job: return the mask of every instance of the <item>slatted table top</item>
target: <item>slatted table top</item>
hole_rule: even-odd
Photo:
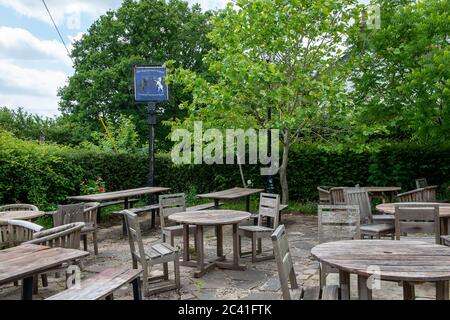
[[[62,263],[81,258],[89,255],[89,253],[84,251],[72,249],[58,248],[52,248],[44,246],[29,244],[24,244],[19,246],[3,250],[0,251],[0,285],[8,283],[25,278],[56,267],[60,266]]]
[[[264,189],[260,189],[242,188],[234,187],[236,188],[233,188],[221,191],[203,194],[197,196],[201,198],[216,199],[229,200],[233,200],[241,198],[255,194],[260,193],[264,191]]]
[[[40,211],[23,210],[19,211],[1,211],[0,214],[0,221],[17,220],[24,220],[28,221],[36,219],[45,215],[46,215],[46,212]]]
[[[170,215],[169,219],[178,223],[184,224],[209,226],[210,225],[214,226],[221,225],[225,225],[236,224],[250,218],[251,214],[247,212],[242,211],[228,210],[206,210],[202,211],[197,211],[178,213]]]
[[[376,209],[381,212],[388,214],[395,214],[395,204],[393,203],[383,203],[385,204],[380,204],[376,206]],[[437,203],[435,204],[439,204],[439,209],[440,217],[443,218],[450,218],[450,203]]]
[[[77,201],[101,202],[133,197],[141,195],[157,193],[168,191],[170,190],[170,188],[162,187],[144,187],[140,188],[125,190],[96,194],[89,195],[75,196],[67,197],[67,199]]]
[[[320,261],[347,272],[365,276],[370,276],[377,273],[382,280],[405,281],[445,281],[450,280],[450,248],[445,246],[418,241],[374,240],[350,240],[325,243],[318,245],[311,250],[312,255]]]

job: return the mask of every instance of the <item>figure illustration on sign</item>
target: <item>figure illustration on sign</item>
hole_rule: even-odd
[[[140,82],[140,93],[145,93],[145,89],[147,86],[147,82],[146,78],[143,78]]]
[[[156,84],[158,92],[159,93],[163,93],[164,91],[162,83],[162,78],[160,77],[158,78],[156,78]]]

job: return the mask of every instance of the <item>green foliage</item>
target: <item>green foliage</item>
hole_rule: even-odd
[[[81,182],[80,191],[81,195],[86,195],[102,193],[106,192],[106,185],[102,178],[98,177],[99,178],[86,180]]]
[[[353,35],[350,39],[355,67],[352,79],[354,86],[354,98],[356,122],[361,124],[357,132],[363,141],[385,138],[383,139],[412,140],[437,144],[448,141],[450,133],[450,44],[449,40],[450,28],[449,18],[450,4],[449,0],[432,0],[422,1],[404,0],[400,1],[381,0],[373,2],[381,5],[381,29],[364,30]]]
[[[62,116],[55,119],[43,118],[37,115],[28,113],[21,108],[14,110],[9,109],[3,106],[0,110],[0,130],[8,131],[12,133],[17,137],[23,139],[36,141],[40,133],[43,133],[46,141],[67,145],[76,145],[89,138],[89,132],[83,129],[77,121],[75,117],[71,116]]]
[[[110,136],[105,132],[98,132],[96,131],[91,134],[93,142],[84,141],[80,146],[82,148],[96,151],[126,153],[142,153],[146,151],[147,147],[140,145],[138,134],[132,116],[119,115],[116,121],[109,117],[105,123]]]
[[[344,109],[347,105],[345,75],[349,73],[346,64],[341,61],[342,49],[347,34],[354,26],[351,22],[357,15],[358,11],[355,0],[297,0],[293,1],[275,0],[237,0],[216,14],[212,20],[213,29],[208,35],[214,47],[206,56],[205,61],[209,69],[208,78],[190,70],[176,70],[170,80],[175,83],[181,83],[193,97],[193,101],[185,101],[181,106],[189,112],[187,120],[172,122],[173,128],[192,126],[192,121],[203,121],[204,128],[280,128],[280,138],[283,145],[283,155],[285,159],[280,168],[280,179],[283,191],[283,203],[288,199],[287,170],[286,164],[290,146],[297,141],[319,140],[333,135],[342,125],[346,125]],[[269,107],[274,111],[270,121],[267,116]]]
[[[202,60],[204,53],[209,50],[210,45],[206,35],[210,29],[208,22],[209,14],[202,12],[199,5],[189,6],[187,2],[180,0],[145,0],[139,1],[125,0],[118,10],[108,12],[97,20],[74,46],[72,54],[74,60],[75,74],[70,78],[69,83],[58,92],[61,98],[60,107],[65,114],[75,115],[81,124],[93,131],[102,131],[96,115],[100,112],[114,116],[119,114],[132,115],[141,140],[145,142],[148,135],[147,114],[145,106],[134,103],[132,66],[136,64],[162,64],[169,60],[175,61],[176,66],[180,66],[201,72],[204,68]],[[182,91],[180,86],[175,85],[170,88],[170,102],[159,105],[158,117],[163,120],[183,117],[184,112],[178,108],[179,101],[189,98]],[[169,130],[158,122],[156,133],[159,147],[164,148],[165,140]]]
[[[44,210],[54,210],[57,204],[65,203],[66,196],[80,194],[80,185],[82,181],[100,176],[104,179],[108,191],[120,190],[141,187],[146,185],[148,169],[148,157],[144,154],[119,154],[108,152],[94,152],[77,148],[71,148],[54,145],[40,145],[34,142],[23,141],[13,137],[10,133],[0,132],[0,203],[32,203]],[[289,165],[292,169],[289,180],[293,202],[292,211],[296,210],[308,214],[315,210],[310,206],[300,206],[294,202],[314,202],[318,200],[316,187],[320,185],[339,186],[352,186],[358,184],[362,186],[400,186],[404,191],[416,188],[414,179],[425,176],[429,183],[439,185],[439,197],[443,199],[449,196],[446,189],[450,180],[450,145],[435,147],[411,144],[398,144],[382,148],[378,151],[368,151],[357,153],[347,150],[343,152],[326,151],[314,145],[302,145],[292,149]],[[189,205],[200,203],[194,198],[196,194],[242,185],[237,165],[174,165],[168,155],[158,154],[156,158],[155,173],[155,184],[172,188],[171,192],[186,192]],[[254,165],[243,165],[245,178],[253,182],[254,187],[265,187],[265,177],[260,176],[259,167]],[[252,209],[257,207],[257,196],[252,201]],[[237,205],[242,208],[243,204],[229,203],[230,207]],[[105,211],[107,218],[110,213]]]

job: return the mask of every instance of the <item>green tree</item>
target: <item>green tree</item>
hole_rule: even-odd
[[[193,95],[193,101],[187,101],[181,106],[189,111],[190,117],[183,122],[179,121],[173,124],[174,128],[183,125],[187,126],[197,120],[202,120],[205,126],[220,128],[279,128],[281,133],[280,139],[283,149],[282,161],[279,172],[282,191],[283,204],[288,202],[288,191],[287,172],[289,149],[296,142],[309,140],[326,139],[341,128],[336,124],[345,119],[346,96],[345,91],[346,86],[345,75],[349,72],[341,57],[348,29],[354,27],[351,21],[357,17],[358,9],[353,0],[294,0],[290,1],[278,0],[237,0],[234,4],[230,4],[215,16],[212,23],[214,27],[209,36],[214,48],[205,58],[213,81],[191,71],[181,69],[173,75],[172,81],[183,84]],[[273,109],[272,121],[268,119],[268,107]]]
[[[145,106],[135,104],[132,83],[132,66],[136,64],[163,63],[170,59],[175,61],[176,65],[202,72],[203,68],[202,56],[211,48],[206,36],[210,29],[208,22],[210,13],[202,13],[199,5],[189,6],[187,2],[180,0],[145,0],[139,1],[125,0],[117,11],[109,11],[95,22],[81,39],[74,44],[73,54],[75,73],[69,80],[68,84],[59,91],[61,111],[65,114],[73,114],[84,127],[93,131],[103,130],[97,116],[99,112],[113,116],[120,114],[133,115],[139,135],[143,140],[148,136],[147,115]],[[162,120],[183,117],[183,112],[177,107],[181,99],[188,99],[182,94],[179,86],[172,86],[169,103],[161,104],[158,117]],[[170,130],[159,123],[157,129],[157,137],[162,144]]]
[[[450,6],[449,0],[431,0],[423,1],[401,0],[385,0],[373,2],[380,6],[381,18],[381,29],[363,29],[351,37],[352,56],[356,65],[352,78],[354,86],[353,94],[355,109],[355,121],[360,124],[358,133],[367,141],[372,141],[380,138],[410,140],[438,144],[448,140],[450,133],[450,46],[449,38],[450,30],[449,18]]]

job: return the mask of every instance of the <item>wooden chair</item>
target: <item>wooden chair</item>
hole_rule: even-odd
[[[329,190],[330,194],[330,198],[331,200],[330,204],[335,205],[345,205],[346,203],[345,199],[344,190],[347,188],[345,187],[334,187]]]
[[[421,188],[398,194],[397,195],[397,201],[400,202],[435,202],[436,200],[436,194],[437,186],[426,186],[428,187]]]
[[[417,189],[424,188],[428,186],[428,183],[426,178],[415,179],[416,187]]]
[[[34,239],[23,243],[41,245],[51,247],[59,247],[71,249],[80,249],[80,243],[81,231],[85,225],[83,222],[77,222],[34,233],[33,238]],[[65,271],[66,268],[69,263],[53,270],[49,270],[41,274],[43,288],[48,286],[47,275],[49,273],[55,273],[58,277],[60,272]],[[35,277],[34,293],[37,293],[38,289],[37,277]],[[81,261],[74,261],[76,264],[81,265]]]
[[[450,236],[446,235],[448,236],[441,236],[441,240],[442,244],[450,247]]]
[[[40,232],[45,228],[41,226],[27,221],[15,220],[10,220],[7,222],[8,226],[8,237],[9,247],[17,246],[25,242],[33,240],[34,233]]]
[[[136,215],[126,210],[123,212],[125,219],[126,225],[132,259],[132,264],[134,269],[138,269],[138,264],[141,264],[143,272],[143,290],[145,296],[175,289],[179,290],[181,286],[180,281],[179,258],[179,254],[177,249],[164,242],[150,245],[145,248],[142,239],[140,226],[137,215]],[[163,276],[148,277],[153,265],[163,264]],[[169,281],[168,263],[173,262],[174,266],[174,281]]]
[[[380,239],[382,235],[393,235],[395,230],[394,226],[389,223],[374,223],[370,199],[367,190],[363,188],[347,188],[345,191],[345,196],[347,205],[355,205],[359,206],[361,226],[360,224],[361,237],[367,236],[371,238],[376,237],[374,238]]]
[[[318,205],[318,231],[319,243],[331,242],[335,241],[360,239],[361,235],[360,228],[360,210],[358,205]],[[326,286],[326,278],[329,273],[337,273],[338,270],[328,265],[320,263],[320,287]]]
[[[84,205],[83,216],[83,221],[85,225],[81,232],[81,239],[82,237],[84,251],[88,251],[87,238],[88,234],[92,234],[94,250],[94,254],[98,256],[98,243],[97,234],[98,230],[97,219],[97,214],[100,203],[95,202],[93,203],[87,203]]]
[[[171,226],[167,225],[166,219],[171,215],[176,213],[185,212],[186,210],[185,193],[177,194],[161,195],[159,197],[159,205],[160,221],[163,239],[163,242],[167,242],[168,238],[170,241],[170,245],[174,247],[174,241],[175,237],[183,237],[183,225],[173,225]],[[193,226],[189,226],[189,233],[194,233],[194,240],[196,244],[196,226],[191,225]],[[189,250],[189,248],[185,248],[182,250]]]
[[[262,238],[270,238],[270,236],[278,226],[280,201],[280,196],[276,194],[260,193],[260,200],[258,216],[258,222],[256,226],[240,226],[238,230],[239,236],[239,250],[240,256],[251,254],[253,263],[275,258],[273,255],[262,257],[257,257],[257,254],[262,254]],[[251,251],[243,253],[242,250],[242,237],[246,237],[251,239],[252,247]],[[273,224],[272,228],[263,226],[263,217],[269,217]]]
[[[433,234],[433,239],[425,237],[416,238],[413,240],[426,240],[434,242],[437,244],[441,244],[440,224],[439,207],[439,203],[395,203],[395,236],[396,240],[401,240],[401,235],[416,234]]]
[[[35,206],[30,204],[8,204],[10,205],[6,205],[0,206],[0,211],[39,211],[38,207]]]
[[[50,229],[37,232],[33,235],[33,240],[24,243],[30,244],[34,244],[47,246],[52,247],[59,247],[73,249],[80,249],[80,245],[81,231],[85,225],[83,222],[77,222],[60,226]]]
[[[284,225],[280,225],[271,236],[273,244],[274,250],[279,276],[281,288],[284,300],[339,300],[340,291],[338,286],[324,286],[322,291],[320,287],[316,287],[300,288],[298,285],[294,268]]]
[[[331,188],[323,186],[318,186],[317,189],[319,193],[319,204],[323,205],[327,205],[331,204],[331,197],[329,189]]]
[[[78,203],[80,204],[62,205],[58,206],[58,210],[53,213],[53,221],[54,227],[56,227],[76,222],[84,222],[85,225],[81,232],[81,238],[83,242],[83,247],[85,251],[88,251],[87,240],[87,236],[92,233],[93,239],[94,251],[95,255],[98,255],[97,227],[97,213],[100,203]]]

